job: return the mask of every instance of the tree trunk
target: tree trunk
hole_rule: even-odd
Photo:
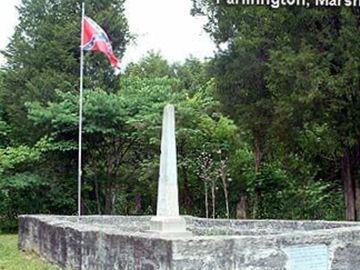
[[[256,187],[255,190],[255,194],[253,196],[252,205],[252,217],[253,219],[257,219],[259,217],[258,213],[261,206],[261,200],[260,202],[261,194],[261,193],[258,187]]]
[[[204,182],[205,196],[205,206],[206,218],[210,217],[209,216],[209,212],[208,199],[208,193],[207,182]]]
[[[355,204],[356,220],[359,221],[360,221],[360,186],[359,177],[360,175],[358,170],[352,170],[352,175],[355,186]],[[352,160],[352,168],[358,168],[360,159],[360,139],[358,139],[357,144],[355,150],[354,158]]]
[[[359,221],[360,221],[360,187],[358,181],[355,180],[354,183],[355,181],[355,188],[356,186],[355,193],[355,206],[356,220]]]
[[[105,205],[104,214],[109,215],[111,211],[111,190],[108,184],[106,185],[105,194]]]
[[[246,219],[247,217],[247,197],[245,195],[241,195],[236,206],[236,218],[239,219]]]
[[[220,177],[222,181],[224,194],[226,210],[226,216],[229,220],[230,213],[229,212],[229,204],[227,184],[227,169],[226,171],[227,164],[225,160],[222,160],[220,163]]]
[[[352,180],[351,169],[351,165],[349,149],[345,148],[343,156],[341,162],[341,176],[344,186],[345,195],[346,213],[346,220],[350,221],[354,221],[356,218],[355,197],[355,186],[353,178]]]
[[[106,184],[105,197],[105,209],[104,213],[108,215],[111,215],[113,211],[113,203],[114,199],[113,194],[113,188],[114,190],[113,181],[111,180],[108,181],[110,182]]]
[[[224,179],[223,177],[222,181],[223,179],[223,188],[225,200],[226,210],[226,216],[229,220],[230,215],[229,210],[229,205],[228,192],[227,187],[226,178]]]
[[[255,142],[255,173],[258,173],[260,169],[262,160],[263,153],[262,152],[259,139],[256,139]],[[261,191],[258,186],[255,189],[255,194],[253,202],[252,217],[254,219],[256,219],[258,216],[259,209],[261,204],[260,197],[261,199]]]
[[[101,215],[101,207],[100,203],[99,190],[99,186],[97,178],[95,178],[94,183],[95,181],[94,185],[95,183],[95,194],[97,207],[98,215]]]
[[[181,197],[181,201],[186,209],[192,209],[192,205],[193,205],[192,199],[190,195],[191,194],[189,184],[189,179],[187,169],[185,166],[182,166],[183,176],[184,189]]]
[[[116,190],[112,189],[111,194],[110,192],[111,196],[111,210],[110,214],[112,215],[116,214],[115,213],[116,208],[115,207],[117,198],[116,194]]]
[[[256,139],[255,142],[255,172],[258,172],[260,168],[262,159],[262,154],[263,156],[261,149],[259,140]]]
[[[142,208],[142,197],[140,193],[136,193],[135,198],[135,214],[141,214]]]
[[[216,212],[215,201],[216,203],[215,192],[215,184],[213,181],[211,185],[212,201],[212,216],[214,220],[216,216],[215,217]]]

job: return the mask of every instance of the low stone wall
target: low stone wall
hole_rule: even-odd
[[[162,237],[148,232],[150,216],[133,217],[117,216],[89,216],[80,218],[67,216],[19,216],[19,248],[25,251],[33,251],[48,260],[64,268],[89,270],[96,269],[106,269],[149,270],[153,269],[170,270],[208,270],[212,269],[217,270],[311,270],[360,270],[360,227],[358,223],[313,221],[246,220],[213,220],[190,217],[186,217],[187,228],[195,234],[191,237],[176,238]]]

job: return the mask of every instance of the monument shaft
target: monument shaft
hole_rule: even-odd
[[[176,150],[175,127],[175,110],[173,105],[166,105],[164,109],[162,127],[161,151],[158,190],[157,211],[157,215],[150,220],[150,231],[157,232],[161,234],[167,234],[173,236],[190,236],[192,232],[187,232],[185,219],[179,215],[178,189],[177,178],[177,163]]]
[[[175,216],[179,216],[178,194],[177,177],[177,163],[176,150],[175,127],[175,114],[173,105],[166,105],[164,109],[163,121],[162,126],[162,131],[161,150],[159,179],[157,209],[157,216],[162,216],[166,217]]]

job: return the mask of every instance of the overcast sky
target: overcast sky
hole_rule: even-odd
[[[167,59],[171,62],[178,61],[182,61],[191,55],[200,58],[212,56],[215,47],[208,35],[202,29],[204,22],[204,18],[192,17],[190,14],[191,4],[191,0],[127,0],[125,8],[130,27],[130,31],[137,36],[136,42],[129,45],[122,61],[125,63],[136,61],[150,50],[159,51]],[[21,0],[0,0],[0,49],[4,49],[6,46],[17,22],[18,15],[15,6],[20,4]],[[0,63],[3,64],[5,60],[0,58]]]

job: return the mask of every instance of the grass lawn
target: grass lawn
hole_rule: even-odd
[[[58,268],[44,262],[40,258],[33,254],[29,254],[19,251],[17,247],[18,236],[15,234],[0,234],[0,270],[57,270]]]

